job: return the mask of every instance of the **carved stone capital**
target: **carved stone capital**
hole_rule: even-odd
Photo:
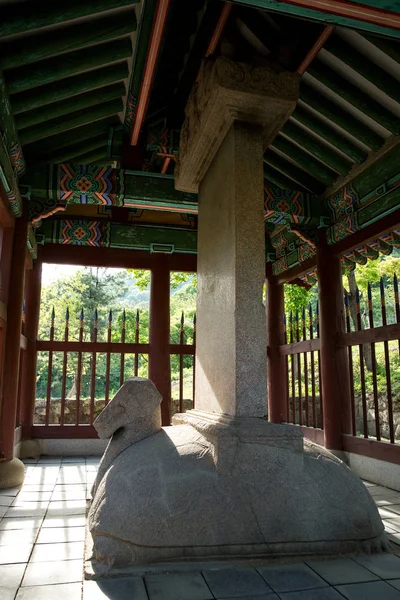
[[[179,151],[175,172],[175,185],[178,190],[197,193],[198,187],[229,129],[235,120],[261,126],[265,149],[269,146],[296,106],[298,98],[300,77],[298,73],[278,72],[271,67],[252,67],[245,64],[235,62],[225,57],[214,59],[205,59],[202,64],[198,83],[193,87],[186,109],[186,117],[181,133]]]

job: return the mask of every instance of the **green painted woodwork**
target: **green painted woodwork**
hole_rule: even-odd
[[[30,111],[19,114],[15,118],[17,129],[20,130],[72,113],[74,113],[78,110],[86,109],[111,100],[118,99],[125,95],[125,87],[122,82],[102,88],[74,97]]]
[[[341,108],[322,94],[303,81],[301,85],[301,92],[300,97],[304,102],[349,133],[374,150],[379,150],[384,141],[381,137],[362,123],[353,117],[346,111]]]
[[[137,35],[136,48],[133,60],[132,73],[129,87],[128,98],[124,122],[125,126],[129,129],[132,127],[136,106],[139,96],[150,39],[155,13],[157,6],[157,0],[146,0],[143,6],[138,28]]]
[[[0,134],[4,136],[6,142],[6,146],[8,151],[19,142],[18,136],[12,111],[10,104],[2,71],[0,70]]]
[[[336,181],[338,175],[333,171],[322,163],[290,141],[279,134],[273,141],[272,148],[275,148],[290,158],[307,171],[317,179],[326,185],[330,185]]]
[[[389,153],[384,156],[355,178],[352,182],[352,184],[360,197],[363,197],[372,190],[382,185],[400,172],[400,146],[398,145]]]
[[[136,17],[133,9],[126,14],[119,13],[115,16],[102,17],[93,21],[89,25],[85,23],[80,25],[69,24],[64,28],[41,35],[39,41],[37,35],[24,37],[23,44],[20,40],[2,45],[1,62],[4,70],[21,66],[29,63],[48,58],[61,52],[70,51],[89,46],[120,37],[129,34],[136,29]]]
[[[384,35],[399,39],[400,37],[400,30],[393,29],[353,18],[349,18],[342,16],[329,13],[329,3],[325,4],[327,13],[302,6],[299,6],[279,0],[233,0],[234,3],[261,8],[271,11],[313,21],[319,22],[323,24],[330,24],[347,27],[357,30]],[[396,0],[392,0],[391,9],[394,13],[399,13],[399,8]],[[381,4],[376,5],[372,0],[364,0],[362,4],[381,8]],[[351,0],[352,4],[355,1]]]
[[[389,131],[396,134],[400,132],[400,120],[391,112],[379,103],[369,96],[357,86],[352,84],[346,79],[342,77],[327,65],[316,59],[308,69],[307,72],[342,98],[347,101],[359,110],[384,127]]]
[[[361,75],[371,82],[397,102],[400,102],[400,88],[399,83],[395,78],[390,75],[383,69],[371,61],[367,61],[363,55],[343,40],[333,36],[325,44],[325,49],[348,65]]]
[[[165,210],[176,209],[176,212],[197,212],[198,200],[197,195],[175,190],[173,176],[153,173],[149,174],[144,172],[114,169],[112,173],[115,180],[121,183],[123,202],[126,207],[144,207]],[[33,200],[41,200],[56,199],[60,198],[59,180],[56,167],[42,166],[32,166],[23,179],[23,184],[30,187],[30,195]],[[72,172],[79,172],[79,160],[74,160],[74,164],[69,167]],[[68,201],[69,203],[80,202],[76,197],[71,197]],[[107,155],[103,149],[103,155],[97,156],[96,160],[100,160]],[[92,199],[93,203],[100,203],[100,200]]]
[[[129,72],[127,62],[121,62],[116,64],[78,75],[66,78],[60,81],[50,84],[41,86],[32,90],[13,95],[10,99],[12,108],[14,115],[62,100],[102,86],[122,80],[127,78]]]
[[[303,107],[298,105],[292,116],[296,120],[332,144],[356,162],[361,163],[366,159],[367,154],[347,138],[339,133],[329,125],[315,116]]]
[[[58,0],[55,2],[36,2],[14,3],[3,6],[0,12],[0,37],[8,36],[75,19],[134,4],[138,0]]]
[[[81,164],[91,164],[94,162],[98,163],[104,160],[105,163],[109,162],[107,155],[107,147],[106,142],[103,147],[100,147],[84,153],[80,154],[74,158],[74,162]]]
[[[28,144],[58,133],[70,130],[77,126],[92,122],[105,117],[121,112],[123,108],[123,101],[119,98],[94,107],[90,107],[56,119],[50,120],[46,122],[20,131],[20,140],[23,145]]]
[[[196,194],[177,191],[174,186],[174,177],[171,175],[146,174],[139,171],[125,171],[125,195],[124,206],[142,206],[154,203],[161,207],[177,208],[183,212],[197,210],[197,206],[198,202]]]
[[[364,34],[363,37],[364,37],[378,48],[397,62],[400,63],[400,45],[397,43],[388,39],[383,38],[376,36],[368,35]]]
[[[281,132],[302,146],[307,150],[313,154],[320,160],[328,165],[332,169],[343,175],[347,174],[352,166],[352,163],[336,152],[309,135],[307,131],[300,127],[293,121],[289,120],[282,129]]]
[[[298,183],[304,188],[316,194],[321,194],[326,187],[307,173],[295,165],[274,152],[268,151],[264,157],[264,161],[270,166],[271,166],[291,179]]]
[[[6,83],[9,94],[16,94],[75,74],[111,63],[120,61],[131,56],[132,52],[131,40],[128,38],[121,39],[93,46],[83,50],[76,51],[48,59],[29,65],[17,68],[7,72],[6,77]]]
[[[10,160],[10,156],[9,151],[2,136],[0,136],[0,183],[4,189],[6,195],[11,209],[15,217],[21,216],[22,210],[22,203],[20,193],[19,191],[17,178]]]
[[[68,132],[48,137],[40,141],[25,146],[24,151],[29,160],[33,162],[36,160],[44,160],[49,161],[53,153],[60,149],[63,149],[75,143],[83,143],[87,140],[102,134],[108,137],[110,128],[116,124],[117,117],[102,119],[88,125],[77,127]]]
[[[266,180],[271,182],[279,187],[283,189],[293,189],[306,190],[299,183],[287,177],[282,173],[271,166],[264,163],[264,176]]]
[[[46,219],[37,231],[38,242],[47,243],[58,243],[128,249],[149,251],[152,244],[173,246],[174,252],[195,254],[197,250],[197,231],[187,230],[175,228],[164,228],[149,226],[143,226],[135,224],[123,224],[104,221],[84,221],[76,219]]]
[[[75,159],[83,153],[86,154],[94,150],[101,148],[104,154],[107,147],[108,136],[106,132],[95,137],[73,144],[66,146],[47,155],[47,158],[37,159],[32,158],[32,163],[39,164],[48,163],[59,164],[67,162],[81,162]]]

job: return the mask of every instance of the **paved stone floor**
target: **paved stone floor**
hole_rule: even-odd
[[[96,457],[42,458],[38,461],[26,461],[26,479],[21,489],[0,490],[0,600],[82,600],[98,600],[207,600],[211,599],[272,600],[400,600],[400,493],[366,482],[365,483],[379,508],[393,546],[393,554],[322,560],[316,560],[257,568],[209,566],[206,571],[163,574],[107,580],[82,582],[85,527],[85,514],[91,486],[100,460]]]

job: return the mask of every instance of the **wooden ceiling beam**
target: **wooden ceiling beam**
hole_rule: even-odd
[[[34,162],[36,160],[42,162],[50,162],[52,154],[60,149],[65,150],[72,144],[82,144],[87,140],[102,134],[108,138],[110,127],[116,124],[116,118],[109,117],[89,124],[74,128],[66,133],[62,133],[45,138],[41,141],[26,145],[24,151],[28,159]]]
[[[81,110],[96,106],[105,102],[121,98],[126,92],[124,83],[120,82],[115,84],[98,89],[52,104],[19,114],[15,118],[17,130],[22,130],[69,114],[74,113],[78,110]]]
[[[301,185],[291,179],[287,177],[282,173],[271,166],[264,163],[264,176],[267,182],[270,182],[275,185],[283,189],[293,189],[297,190],[306,191]]]
[[[337,180],[338,174],[321,162],[306,152],[305,152],[295,144],[280,135],[278,135],[274,140],[271,149],[275,148],[290,158],[302,168],[309,172],[316,179],[326,185],[330,185]]]
[[[104,143],[103,146],[93,149],[90,151],[82,153],[75,157],[74,158],[74,162],[81,164],[90,164],[94,162],[98,164],[104,160],[104,163],[110,164],[113,161],[107,157],[107,147]]]
[[[301,169],[286,159],[274,152],[268,151],[264,157],[264,161],[267,165],[271,166],[284,175],[298,183],[304,188],[314,193],[319,194],[323,192],[326,187],[306,172]]]
[[[399,103],[400,103],[400,90],[399,82],[386,71],[376,64],[366,59],[366,57],[348,43],[341,39],[333,36],[326,44],[325,49],[350,67],[366,79],[378,87],[382,91]]]
[[[384,142],[383,138],[376,133],[325,96],[303,81],[301,85],[300,99],[316,111],[323,115],[328,119],[358,139],[373,150],[379,150]]]
[[[112,63],[121,61],[131,56],[132,52],[131,40],[127,37],[113,41],[100,44],[95,46],[65,54],[58,57],[54,57],[29,65],[7,71],[5,79],[6,81],[8,93],[12,95],[18,93],[74,75],[81,72],[97,68]]]
[[[65,147],[55,151],[47,155],[47,158],[36,158],[32,157],[32,164],[44,164],[48,163],[57,164],[65,163],[70,161],[77,162],[76,158],[84,153],[85,154],[98,149],[101,148],[105,151],[108,141],[108,133],[103,133],[92,138],[86,139],[82,141]]]
[[[112,115],[117,114],[123,110],[123,103],[121,97],[107,102],[63,116],[20,131],[19,136],[22,145],[31,143],[56,134],[67,131],[74,128]]]
[[[280,132],[299,144],[335,171],[341,174],[347,174],[352,166],[351,162],[327,146],[308,134],[303,128],[298,126],[293,120],[288,120]]]
[[[368,95],[357,86],[352,84],[349,80],[340,75],[326,64],[317,59],[308,69],[308,73],[332,91],[348,102],[353,106],[391,132],[397,134],[400,130],[400,120],[390,111],[381,104]],[[366,63],[371,62],[364,57]]]
[[[92,71],[69,77],[53,83],[41,86],[32,90],[14,95],[10,98],[14,115],[72,97],[75,97],[82,93],[97,88],[100,94],[103,86],[128,78],[129,72],[127,62],[119,62],[119,63]]]
[[[324,27],[317,38],[307,54],[296,71],[302,75],[308,68],[324,45],[335,29],[335,26],[329,25]]]
[[[292,115],[294,119],[336,147],[354,161],[360,163],[364,162],[368,154],[362,150],[356,145],[351,142],[348,138],[342,135],[336,130],[322,120],[318,118],[309,111],[298,105],[295,111]]]
[[[392,41],[388,39],[363,33],[362,36],[371,43],[384,53],[386,54],[396,62],[400,63],[400,45],[398,42]]]
[[[134,121],[130,141],[131,146],[137,145],[145,116],[149,99],[150,91],[153,81],[156,65],[160,50],[169,8],[170,0],[158,0],[157,10],[154,19],[152,32],[145,65],[143,78]]]
[[[10,4],[2,8],[0,12],[0,37],[9,36],[22,33],[44,27],[107,11],[131,5],[139,0],[59,0],[56,2],[34,2],[16,3]]]
[[[127,35],[136,30],[137,24],[134,9],[128,9],[128,11],[111,16],[107,15],[91,21],[90,25],[84,23],[77,25],[69,22],[65,28],[43,33],[39,37],[36,33],[24,36],[23,41],[19,40],[3,43],[0,47],[3,69],[7,70],[40,60],[47,59],[52,56],[68,51],[68,52],[121,37]]]

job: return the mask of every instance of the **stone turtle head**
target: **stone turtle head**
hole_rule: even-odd
[[[99,415],[94,422],[94,426],[98,433],[100,438],[106,438],[111,437],[119,428],[128,426],[154,420],[155,415],[160,415],[160,405],[162,397],[153,383],[149,379],[140,377],[135,377],[126,380],[113,398]]]

